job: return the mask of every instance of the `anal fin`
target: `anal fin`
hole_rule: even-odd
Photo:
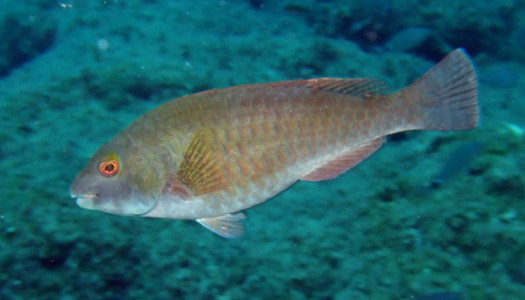
[[[239,238],[244,234],[245,230],[244,224],[242,222],[246,217],[243,212],[239,212],[241,213],[229,214],[222,216],[210,218],[206,218],[196,219],[196,221],[208,229],[217,234],[225,238]]]
[[[352,168],[367,158],[381,147],[385,139],[383,136],[369,141],[354,149],[345,152],[330,160],[326,163],[300,178],[300,180],[311,181],[319,181],[332,179]]]

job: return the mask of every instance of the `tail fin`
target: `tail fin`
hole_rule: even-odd
[[[405,90],[410,94],[415,95],[419,95],[418,100],[423,110],[422,117],[417,127],[423,129],[446,130],[458,130],[474,128],[479,122],[477,97],[478,99],[476,73],[469,57],[463,49],[459,48],[451,52],[441,61]]]

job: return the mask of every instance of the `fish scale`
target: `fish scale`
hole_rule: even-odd
[[[381,147],[387,135],[404,130],[459,130],[474,128],[478,124],[477,79],[469,58],[463,50],[456,49],[413,84],[397,92],[388,93],[384,83],[373,79],[347,79],[327,78],[248,85],[209,91],[183,97],[167,103],[147,113],[98,150],[72,184],[71,193],[81,207],[117,214],[168,218],[193,219],[223,237],[238,237],[245,231],[241,221],[245,218],[241,211],[265,201],[287,188],[298,180],[317,181],[335,178],[371,155]]]
[[[333,92],[317,92],[313,98],[308,90],[295,87],[285,87],[291,91],[273,90],[261,92],[261,87],[251,87],[255,90],[249,99],[243,99],[244,90],[227,90],[228,96],[224,96],[219,92],[213,92],[208,100],[222,122],[215,118],[209,123],[214,123],[214,141],[220,145],[222,150],[217,156],[225,156],[227,161],[232,162],[223,170],[228,179],[230,192],[221,196],[209,194],[210,201],[223,201],[223,208],[236,206],[235,202],[242,201],[247,205],[252,206],[262,201],[260,197],[251,197],[270,185],[279,190],[289,185],[307,172],[310,165],[316,165],[337,153],[341,152],[343,147],[353,147],[352,142],[359,144],[365,135],[373,134],[372,126],[361,99],[347,99],[344,94],[337,94],[335,99],[331,98]],[[249,137],[243,126],[231,126],[221,120],[239,119],[238,125],[246,122],[241,120],[252,120],[259,117],[262,127]],[[340,125],[346,123],[346,116],[353,111],[360,117],[361,125],[353,132],[349,132],[343,127],[336,128],[330,125],[337,119]],[[265,161],[261,174],[252,174],[254,161]],[[234,155],[240,152],[239,148],[252,149],[249,155]],[[231,111],[232,107],[250,107],[250,111]],[[225,105],[220,101],[225,98],[231,100]],[[295,124],[297,130],[288,130],[294,127],[289,124]],[[248,196],[253,202],[241,199]],[[188,101],[204,101],[199,99],[188,99]],[[201,125],[205,127],[204,120],[200,120]],[[305,99],[309,101],[308,105],[304,105]],[[375,101],[384,100],[376,97]],[[374,138],[376,134],[366,139]],[[331,152],[325,152],[329,147]]]

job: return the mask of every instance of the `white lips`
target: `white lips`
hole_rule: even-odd
[[[84,196],[80,196],[76,197],[76,201],[77,205],[83,208],[92,210],[96,209],[94,207],[94,199],[97,197],[94,195],[82,195]]]

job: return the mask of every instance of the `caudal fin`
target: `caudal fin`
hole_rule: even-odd
[[[479,123],[477,83],[476,73],[469,57],[464,50],[460,48],[455,50],[448,54],[445,58],[426,73],[419,79],[407,88],[410,94],[421,97],[418,102],[422,109],[422,116],[417,127],[421,129],[448,130],[458,130],[474,128]]]

